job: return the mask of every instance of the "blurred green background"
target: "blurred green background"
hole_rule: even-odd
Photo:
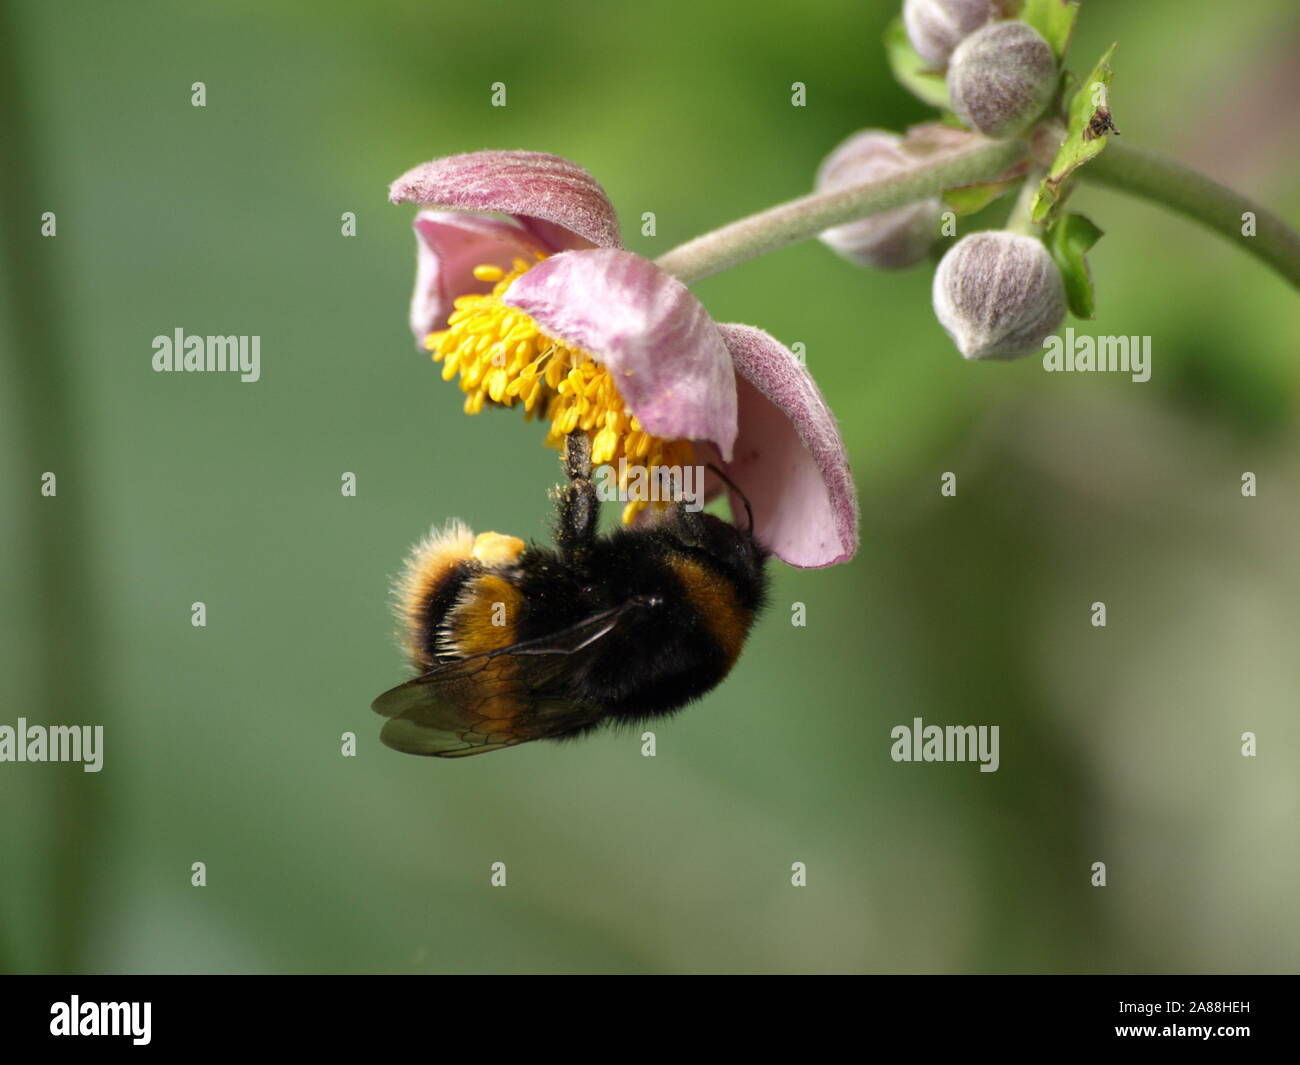
[[[1153,337],[1153,376],[1044,374],[1037,358],[1005,366],[964,364],[931,315],[929,267],[892,275],[857,272],[812,241],[699,284],[697,292],[718,320],[752,322],[805,349],[852,452],[863,508],[862,549],[852,565],[816,573],[777,568],[773,605],[730,680],[705,702],[658,728],[658,757],[642,758],[635,733],[442,764],[382,748],[369,699],[404,676],[385,591],[409,543],[448,516],[523,536],[545,537],[557,466],[537,427],[509,414],[465,419],[458,395],[414,348],[404,320],[415,264],[410,210],[386,204],[386,183],[425,158],[483,148],[534,148],[573,157],[597,175],[621,212],[628,246],[651,257],[704,230],[807,190],[819,160],[853,129],[923,121],[928,111],[890,81],[878,41],[896,3],[707,4],[99,3],[11,3],[5,28],[4,303],[0,441],[4,723],[103,723],[105,768],[0,763],[0,970],[113,972],[1295,971],[1300,953],[1300,655],[1300,301],[1286,284],[1209,232],[1118,194],[1083,188],[1075,202],[1107,232],[1091,257],[1100,315],[1075,329]],[[1292,0],[1087,2],[1071,54],[1076,70],[1120,40],[1112,105],[1125,141],[1173,153],[1300,221],[1300,24]],[[262,381],[151,372],[151,337],[175,330],[262,336]],[[891,762],[889,730],[919,715],[928,723],[1001,725],[1001,768]],[[488,106],[492,82],[507,82],[509,107]],[[57,213],[57,238],[39,238],[41,212]],[[958,497],[939,497],[942,472],[958,473]],[[492,862],[507,862],[509,887],[489,886]],[[1092,601],[1107,602],[1108,628],[1089,625]],[[1108,887],[1089,886],[1092,862],[1107,862]],[[59,474],[57,498],[39,496],[45,470]],[[207,628],[190,626],[190,603],[207,603]],[[807,83],[807,108],[790,106],[791,82]],[[192,862],[207,863],[208,887],[190,887]],[[1245,470],[1259,475],[1259,497],[1241,498]],[[808,887],[790,886],[792,862],[808,864]],[[357,498],[340,496],[342,472],[358,474]],[[207,108],[190,106],[192,82],[206,82]],[[343,211],[357,213],[357,237],[339,235]],[[1259,735],[1258,757],[1240,755],[1245,730]],[[657,212],[658,236],[639,235],[645,210]],[[358,756],[339,756],[345,731],[357,733]],[[794,601],[807,604],[807,627],[790,626]]]

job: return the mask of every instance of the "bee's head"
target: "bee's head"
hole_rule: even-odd
[[[748,499],[741,489],[718,467],[710,464],[709,468],[734,492],[732,506],[735,511],[734,497],[740,497],[746,515],[744,528],[710,514],[679,511],[676,534],[682,545],[708,556],[716,565],[732,575],[739,582],[754,589],[755,596],[761,598],[764,585],[763,570],[768,553],[753,535],[753,511]]]
[[[742,528],[731,522],[710,514],[701,514],[705,531],[701,547],[712,555],[729,560],[749,570],[761,568],[766,560],[768,553],[753,535],[750,527]]]
[[[680,549],[701,559],[716,573],[727,578],[739,593],[741,602],[750,610],[757,610],[764,600],[766,585],[765,564],[768,553],[749,531],[714,515],[702,512],[692,513],[681,511],[673,524],[671,534]]]

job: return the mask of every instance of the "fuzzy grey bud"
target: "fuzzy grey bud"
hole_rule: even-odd
[[[913,47],[922,58],[936,70],[944,67],[958,44],[967,36],[988,22],[992,12],[991,0],[904,0],[903,19],[906,32]]]
[[[948,88],[954,111],[966,124],[990,137],[1003,138],[1017,136],[1029,128],[1051,102],[1058,84],[1057,64],[1050,46],[1036,30],[1018,20],[990,24],[963,40],[953,54],[948,71]]]
[[[886,211],[824,231],[820,236],[821,241],[847,260],[861,266],[890,269],[910,266],[925,258],[938,235],[941,205],[937,197]],[[818,170],[815,187],[820,192],[889,177],[913,167],[916,161],[901,147],[903,138],[888,131],[869,129],[851,135],[825,159]]]
[[[936,315],[966,359],[1016,359],[1041,350],[1042,341],[1059,328],[1067,309],[1061,273],[1045,246],[1036,238],[1003,231],[980,231],[962,238],[945,254],[936,271],[933,287],[933,302]]]

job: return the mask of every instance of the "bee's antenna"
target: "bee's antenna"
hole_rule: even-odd
[[[754,525],[753,514],[751,504],[744,492],[732,481],[730,477],[714,464],[708,463],[707,468],[711,470],[723,480],[730,489],[740,496],[746,509],[748,525],[746,532],[752,534]]]

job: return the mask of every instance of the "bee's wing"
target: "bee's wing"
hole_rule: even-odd
[[[599,719],[604,708],[572,698],[565,678],[574,668],[573,656],[584,652],[617,628],[631,612],[645,605],[643,600],[637,599],[595,614],[560,632],[484,653],[439,664],[426,673],[377,697],[371,708],[388,719],[379,736],[386,745],[403,752],[444,757],[458,757],[491,751],[566,732]]]

